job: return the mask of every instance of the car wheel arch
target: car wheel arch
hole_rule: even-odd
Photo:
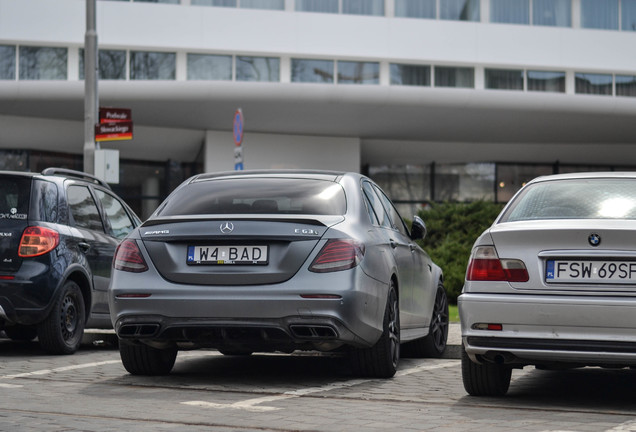
[[[90,315],[92,303],[92,287],[88,275],[83,271],[78,268],[71,268],[69,272],[66,276],[61,282],[58,289],[61,289],[68,280],[75,282],[79,286],[83,299],[86,313],[85,316],[86,321]]]

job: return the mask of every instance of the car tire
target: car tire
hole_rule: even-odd
[[[79,287],[74,281],[66,281],[62,288],[57,294],[51,311],[46,319],[38,325],[37,330],[40,346],[49,353],[54,354],[72,354],[76,352],[81,343],[83,335],[85,323],[85,306],[83,296]]]
[[[14,341],[21,342],[29,342],[34,340],[37,336],[37,327],[28,326],[16,325],[4,329],[4,332],[8,338]]]
[[[389,290],[383,320],[383,332],[379,340],[371,348],[355,349],[351,352],[351,359],[353,371],[356,375],[379,378],[388,378],[393,377],[397,369],[400,355],[400,334],[399,305],[396,290],[392,281]]]
[[[156,348],[140,343],[135,343],[128,341],[120,340],[119,345],[120,355],[123,365],[128,372],[134,375],[146,375],[150,376],[159,375],[166,375],[170,373],[175,363],[178,351],[176,348],[160,349]]]
[[[439,358],[443,355],[446,349],[449,326],[449,311],[448,300],[446,292],[442,282],[438,282],[434,306],[430,323],[428,335],[424,337],[405,344],[403,346],[403,352],[404,356],[416,358],[424,358],[426,357]]]
[[[468,356],[462,344],[461,351],[462,379],[464,387],[467,393],[473,396],[503,396],[507,393],[511,380],[511,375],[512,369],[507,366],[498,364],[490,363],[479,364],[472,361]]]

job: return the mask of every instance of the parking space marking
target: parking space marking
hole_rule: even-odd
[[[0,375],[0,380],[7,379],[25,378],[35,376],[41,376],[55,373],[95,367],[113,364],[121,364],[121,359],[110,360],[72,365],[51,369],[45,369],[28,372],[5,375]],[[179,358],[199,357],[206,356],[216,356],[221,354],[214,352],[191,352],[187,353],[180,353]]]
[[[229,404],[225,404],[202,401],[192,401],[180,402],[185,405],[216,409],[237,409],[256,412],[261,412],[281,410],[281,408],[259,405],[268,402],[273,402],[300,397],[306,395],[351,387],[370,382],[376,381],[376,379],[356,379],[343,382],[327,384],[319,387],[313,387],[284,392],[280,395],[260,397],[246,400]],[[395,376],[400,377],[410,375],[416,373],[450,367],[456,367],[458,363],[458,359],[435,364],[422,365],[403,370],[397,372]]]

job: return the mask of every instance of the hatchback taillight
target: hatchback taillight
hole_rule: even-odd
[[[25,229],[22,235],[18,250],[18,255],[23,258],[41,256],[51,251],[57,247],[59,243],[59,233],[56,231],[48,228],[36,226],[30,226]]]
[[[320,273],[337,271],[349,269],[357,266],[364,256],[364,245],[353,240],[330,239],[325,245],[314,260],[309,268],[310,271]]]
[[[522,260],[512,259],[500,259],[497,254],[496,249],[492,246],[482,246],[475,248],[470,258],[467,271],[466,279],[472,281],[497,281],[520,282],[528,282],[529,276],[525,265]]]
[[[116,250],[113,260],[113,267],[118,270],[133,272],[137,273],[147,271],[148,267],[143,257],[139,248],[134,240],[124,240],[119,245]]]

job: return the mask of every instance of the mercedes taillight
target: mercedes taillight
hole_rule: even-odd
[[[321,250],[309,268],[310,271],[319,273],[339,271],[349,269],[357,266],[364,256],[364,245],[354,240],[346,239],[330,239]]]

